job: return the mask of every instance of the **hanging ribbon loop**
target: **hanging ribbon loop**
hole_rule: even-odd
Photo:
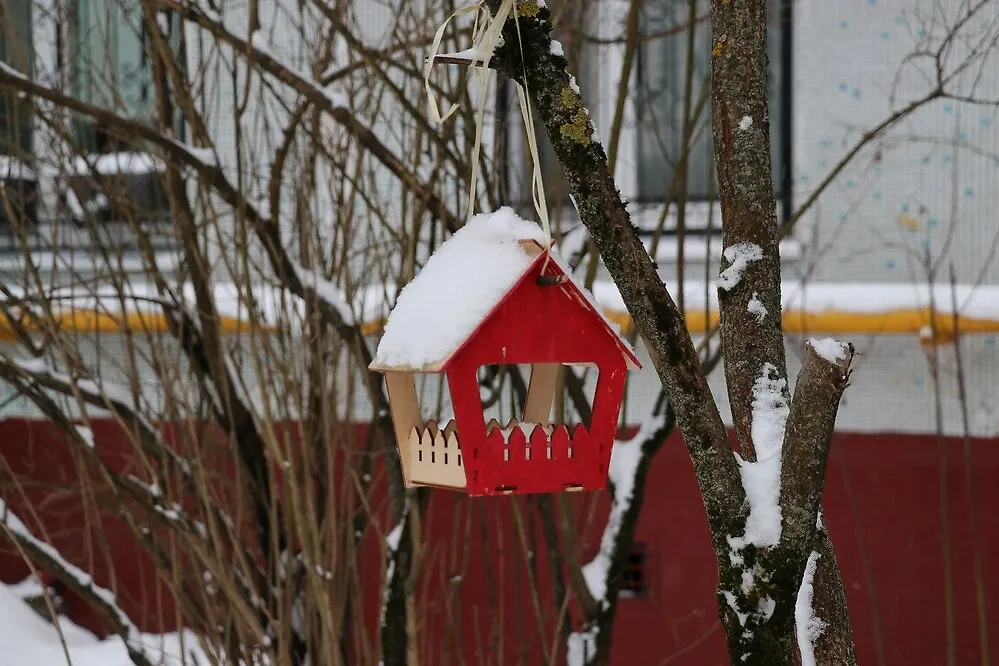
[[[515,21],[522,63],[525,62],[516,0],[504,0],[495,14],[491,15],[482,2],[455,10],[438,29],[433,40],[431,53],[424,68],[424,81],[432,118],[439,126],[457,111],[459,104],[455,103],[442,115],[430,84],[430,77],[447,25],[457,16],[477,11],[473,34],[470,66],[476,67],[478,75],[478,97],[475,118],[475,135],[470,164],[471,169],[468,200],[468,220],[472,217],[475,209],[482,128],[491,73],[489,65],[495,50],[502,40],[502,28],[512,13]],[[516,82],[521,112],[523,118],[528,148],[532,162],[531,185],[532,200],[544,233],[546,246],[550,246],[552,239],[533,117],[527,86],[526,65],[522,84]],[[484,28],[480,33],[479,11],[485,14]]]

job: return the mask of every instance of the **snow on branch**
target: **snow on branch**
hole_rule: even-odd
[[[212,536],[204,523],[193,518],[176,502],[167,505],[158,486],[146,483],[133,475],[125,475],[121,480],[122,485],[135,494],[139,495],[142,503],[173,530],[190,535],[206,545],[210,544]],[[215,518],[227,528],[225,533],[229,538],[224,548],[242,548],[245,561],[251,563],[256,561],[254,554],[244,543],[232,538],[235,534],[235,526],[232,520],[220,506],[214,505],[212,509]],[[234,567],[232,573],[243,597],[255,610],[262,611],[266,606],[264,600],[255,592],[252,584],[240,567]]]
[[[774,546],[780,541],[782,526],[782,514],[780,502],[781,485],[782,451],[786,425],[790,408],[787,396],[787,380],[779,375],[776,367],[766,362],[752,387],[752,442],[757,453],[757,461],[747,461],[736,453],[743,484],[749,504],[750,512],[746,520],[744,536],[739,537],[729,536],[728,541],[734,552],[750,544],[760,547]]]
[[[600,629],[596,623],[590,623],[583,631],[570,633],[567,639],[566,650],[566,666],[587,666],[597,654],[597,639]]]
[[[351,326],[356,325],[356,319],[342,289],[334,283],[322,276],[318,270],[307,268],[296,262],[289,259],[295,270],[296,276],[303,286],[311,290],[313,294],[327,306],[338,313],[345,324]]]
[[[156,514],[175,529],[182,532],[197,536],[202,541],[207,542],[209,538],[208,530],[204,524],[197,520],[190,518],[181,506],[175,502],[168,506],[164,503],[161,491],[158,487],[152,484],[147,484],[133,475],[127,475],[122,478],[122,482],[132,490],[142,495],[145,502],[153,509]]]
[[[399,521],[386,537],[387,557],[386,575],[383,590],[383,597],[380,618],[380,626],[384,628],[386,624],[386,616],[395,580],[396,560],[396,555],[398,551],[409,514],[410,506],[407,500]]]
[[[26,81],[30,80],[24,74],[3,61],[0,61],[0,71],[6,74],[11,77],[18,78]]]
[[[826,623],[816,616],[813,603],[814,597],[814,580],[820,555],[812,550],[807,560],[802,581],[796,597],[795,610],[795,625],[797,642],[801,657],[801,666],[816,666],[815,642],[822,634],[826,627]]]
[[[667,420],[665,414],[652,414],[642,424],[637,434],[630,440],[616,440],[613,446],[608,474],[609,485],[612,489],[611,510],[601,540],[599,551],[593,559],[582,568],[587,587],[600,609],[608,603],[607,594],[611,564],[619,545],[618,540],[625,515],[631,507],[638,472],[648,459],[647,453],[648,445],[661,435]]]
[[[166,460],[187,488],[193,490],[196,486],[189,463],[175,452],[160,436],[149,421],[132,409],[127,399],[127,391],[121,387],[79,378],[75,382],[76,389],[87,404],[103,407],[112,401],[118,417],[138,425],[138,440],[150,457],[161,461]],[[206,544],[210,539],[209,531],[203,523],[188,516],[178,503],[166,504],[162,491],[158,485],[146,483],[131,474],[114,479],[144,507],[174,530],[193,535]],[[68,376],[49,369],[42,359],[7,359],[0,354],[0,377],[19,379],[5,374],[10,364],[27,374],[38,386],[68,395],[73,395],[74,380]],[[234,522],[221,506],[213,504],[210,509],[215,519],[225,527],[229,546],[240,547],[240,543],[231,537],[235,534]],[[246,599],[258,610],[264,605],[243,573],[236,571],[237,581]],[[89,428],[75,427],[75,432],[82,443],[93,449],[93,435]],[[253,554],[246,551],[246,562],[256,561]]]
[[[0,498],[0,533],[33,562],[52,572],[64,583],[84,598],[107,618],[123,641],[130,657],[137,666],[156,666],[161,663],[161,659],[155,659],[148,653],[142,639],[142,633],[127,614],[118,605],[114,594],[109,590],[96,584],[91,576],[75,565],[69,562],[53,547],[35,536],[30,530],[9,508]]]
[[[724,248],[723,255],[729,265],[720,273],[717,283],[718,289],[729,290],[733,289],[740,283],[743,273],[749,264],[754,261],[759,261],[763,259],[763,252],[759,245],[753,243],[741,242]]]

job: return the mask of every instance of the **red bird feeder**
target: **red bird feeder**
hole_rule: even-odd
[[[391,314],[370,369],[384,373],[406,486],[429,486],[461,489],[474,496],[502,494],[598,490],[604,488],[628,371],[641,368],[633,349],[617,332],[554,251],[547,247],[538,225],[520,219],[509,207],[475,217],[436,251],[416,278],[403,289]],[[494,420],[486,424],[476,375],[480,366],[530,363],[531,375],[523,418],[502,427]],[[589,427],[553,423],[550,419],[559,364],[595,366],[599,371]],[[416,373],[446,374],[455,418],[442,427],[422,416],[414,377]]]

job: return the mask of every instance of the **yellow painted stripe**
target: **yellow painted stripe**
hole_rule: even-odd
[[[794,310],[783,312],[784,332],[791,334],[860,334],[864,335],[917,334],[930,324],[930,312],[928,308],[902,310],[878,313],[861,313],[838,311],[812,312]],[[119,333],[124,331],[160,333],[169,331],[166,318],[162,314],[133,312],[123,316],[84,310],[54,314],[55,325],[61,330],[79,333]],[[958,316],[958,329],[964,333],[999,333],[999,320]],[[718,312],[694,311],[686,316],[689,330],[696,335],[718,322]],[[938,313],[935,319],[939,342],[953,338],[954,320],[950,314]],[[228,333],[249,332],[250,322],[223,315],[220,320],[222,330]],[[625,331],[631,330],[632,321],[628,313],[612,310],[605,310],[607,317]],[[382,328],[385,320],[379,319],[362,323],[361,332],[365,335],[377,334]],[[0,320],[0,340],[11,340],[15,338],[13,327],[5,320]],[[261,333],[277,330],[274,325],[256,327]],[[27,331],[35,333],[38,329],[26,320],[23,325]]]
[[[782,313],[783,330],[789,334],[836,333],[879,335],[883,334],[918,334],[932,322],[930,308],[873,313],[861,313],[831,310],[822,312],[810,312],[798,310],[790,310]],[[999,320],[957,316],[957,328],[964,333],[999,333]],[[688,329],[696,334],[716,324],[718,320],[718,312],[695,311],[687,314],[686,318]],[[938,312],[935,318],[936,330],[942,334],[953,335],[954,319],[951,314]],[[629,330],[633,322],[627,313],[609,312],[607,316],[624,330]]]

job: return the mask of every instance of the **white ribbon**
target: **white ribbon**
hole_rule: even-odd
[[[432,117],[437,124],[441,124],[451,117],[458,108],[458,103],[454,103],[445,114],[441,115],[439,106],[430,86],[430,75],[447,26],[455,16],[482,11],[486,16],[485,27],[480,34],[478,12],[473,30],[472,67],[479,56],[483,59],[477,68],[479,101],[476,112],[475,135],[471,159],[471,174],[469,191],[468,220],[472,217],[475,207],[482,127],[490,78],[489,64],[495,50],[502,38],[502,29],[510,13],[514,15],[523,64],[523,48],[515,0],[504,0],[495,15],[491,15],[482,2],[455,10],[438,29],[432,44],[432,50],[424,69],[424,81]],[[528,145],[533,164],[532,177],[532,200],[539,217],[546,241],[546,247],[551,244],[551,234],[532,111],[529,98],[524,88],[518,84],[517,89]],[[523,79],[526,87],[526,68]]]

